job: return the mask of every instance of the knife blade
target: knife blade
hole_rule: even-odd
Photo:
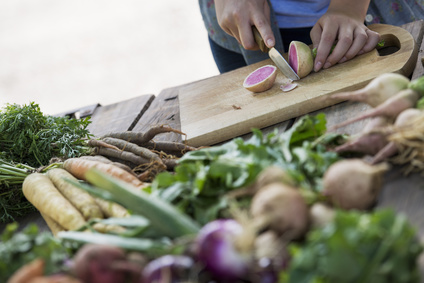
[[[276,65],[283,74],[288,78],[294,81],[299,80],[299,76],[294,71],[284,58],[274,47],[270,48],[267,47],[262,37],[259,32],[255,26],[252,26],[253,36],[254,34],[255,42],[258,44],[261,51],[268,54],[271,59]]]

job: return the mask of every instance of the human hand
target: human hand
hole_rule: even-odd
[[[377,45],[380,40],[379,34],[367,28],[364,24],[365,13],[357,13],[347,5],[344,9],[340,8],[332,8],[330,4],[328,11],[318,21],[311,31],[311,38],[313,46],[317,48],[317,53],[314,64],[314,71],[318,71],[322,68],[326,69],[338,63],[342,63],[351,59],[358,55],[371,51]],[[335,42],[337,42],[331,54],[329,54]]]
[[[252,26],[256,26],[265,43],[269,48],[275,46],[275,38],[272,31],[270,21],[270,8],[266,0],[215,0],[215,6],[218,22],[221,28],[227,33],[235,38],[245,49],[252,50],[256,50],[259,48],[254,39],[252,31]]]

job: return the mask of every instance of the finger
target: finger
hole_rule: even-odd
[[[349,28],[345,28],[347,29],[342,29],[339,31],[337,44],[336,45],[333,51],[328,57],[323,67],[325,69],[330,67],[336,64],[340,61],[347,52],[351,46],[353,42],[353,31]]]
[[[381,39],[380,34],[376,32],[369,29],[366,29],[366,33],[368,37],[367,41],[360,52],[365,53],[370,51],[375,48],[378,43]]]
[[[263,19],[255,19],[254,18],[253,23],[256,27],[261,35],[267,47],[272,48],[270,47],[274,47],[275,43],[275,38],[269,22],[262,18]]]
[[[253,34],[251,25],[247,22],[243,22],[243,24],[239,25],[238,28],[239,33],[238,36],[239,36],[241,45],[247,50],[257,50],[259,47],[257,43],[255,42]]]
[[[317,48],[321,39],[322,29],[322,27],[318,24],[317,24],[311,29],[310,33],[310,37],[313,45],[313,48]]]
[[[356,30],[355,28],[353,43],[344,55],[338,62],[338,63],[342,63],[351,59],[355,57],[363,47],[365,44],[368,38],[367,34],[366,34],[365,30],[358,28]]]
[[[327,26],[323,28],[323,30],[320,40],[317,47],[317,55],[315,60],[314,69],[316,72],[320,70],[324,65],[324,62],[328,61],[327,60],[328,55],[329,55],[333,44],[336,38],[338,30],[338,28],[333,26]]]

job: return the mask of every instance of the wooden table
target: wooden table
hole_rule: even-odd
[[[121,131],[126,130],[143,132],[153,125],[167,125],[180,130],[180,117],[178,95],[180,89],[184,85],[165,89],[156,96],[152,95],[144,95],[114,104],[103,106],[97,105],[85,107],[77,111],[62,114],[72,114],[77,112],[83,116],[91,113],[92,121],[88,129],[97,137],[113,130]],[[403,177],[395,167],[386,174],[384,187],[378,201],[377,207],[390,207],[401,213],[405,213],[411,224],[416,227],[419,237],[424,239],[424,176],[417,174]],[[348,118],[353,117],[369,108],[366,104],[360,103],[344,102],[309,114],[314,115],[321,112],[325,113],[327,120],[327,126],[330,127]],[[424,75],[424,70],[421,59],[424,55],[424,43],[423,39],[424,29],[424,21],[420,20],[401,26],[412,34],[419,47],[418,60],[411,79],[417,78]],[[38,224],[41,230],[48,230],[44,221],[37,212],[18,220],[22,228],[29,223],[34,222]],[[288,121],[284,121],[261,130],[266,134],[277,128],[281,133],[286,130],[300,117]],[[367,120],[338,129],[339,133],[357,134],[363,127]],[[174,133],[167,133],[156,136],[155,140],[181,141],[181,136]],[[5,224],[0,224],[0,232],[4,229]],[[249,133],[242,138],[250,138]],[[422,272],[424,276],[424,267]]]

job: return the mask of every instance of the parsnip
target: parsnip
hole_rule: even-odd
[[[73,181],[78,182],[78,179],[76,178],[66,170],[59,168],[50,169],[47,173],[47,175],[61,194],[75,207],[79,210],[86,220],[93,218],[103,218],[103,214],[101,209],[91,195],[85,191],[77,187],[66,181],[68,179]]]
[[[46,175],[39,173],[32,173],[25,178],[22,189],[24,194],[28,201],[32,203],[40,212],[50,217],[66,229],[69,230],[76,230],[87,223],[81,213],[59,192],[51,181]]]

